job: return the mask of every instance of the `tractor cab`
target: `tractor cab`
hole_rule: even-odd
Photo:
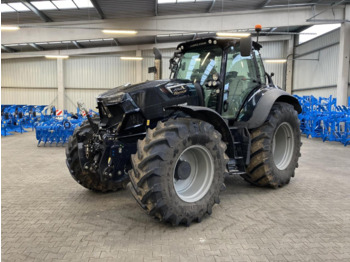
[[[210,108],[221,114],[223,118],[230,119],[235,119],[245,100],[252,91],[258,87],[266,84],[265,72],[262,60],[259,53],[260,45],[256,43],[251,44],[250,38],[240,40],[208,38],[190,42],[179,45],[173,57],[170,61],[171,74],[170,78],[176,80],[188,80],[201,92],[203,97],[202,106]]]

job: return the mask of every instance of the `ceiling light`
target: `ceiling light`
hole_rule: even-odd
[[[13,46],[19,46],[19,44],[5,44],[4,46],[10,47]]]
[[[49,59],[65,59],[69,58],[69,56],[61,55],[46,55],[45,57]]]
[[[49,1],[34,1],[30,3],[33,4],[37,9],[42,10],[57,10],[56,6],[54,5]]]
[[[186,2],[195,2],[195,0],[177,0],[177,3]]]
[[[140,57],[120,57],[121,60],[141,60],[144,58]]]
[[[20,29],[20,27],[16,26],[1,26],[1,31],[15,31]]]
[[[15,9],[17,11],[30,11],[29,8],[28,8],[23,4],[19,2],[15,2],[17,3],[8,3],[8,5]]]
[[[77,9],[77,6],[70,0],[64,0],[62,1],[52,1],[52,3],[60,9]]]
[[[172,3],[176,3],[176,0],[158,0],[158,4],[165,4]]]
[[[219,32],[215,34],[220,37],[236,37],[240,38],[243,37],[247,37],[251,35],[250,33],[233,33],[223,32]]]
[[[15,12],[15,10],[6,4],[1,4],[1,13],[10,12]]]
[[[74,0],[74,3],[80,8],[92,8],[94,7],[90,0]]]
[[[264,61],[267,63],[284,63],[288,60],[284,59],[269,59]]]
[[[126,34],[130,35],[137,34],[137,31],[133,30],[102,30],[103,33],[110,34]]]

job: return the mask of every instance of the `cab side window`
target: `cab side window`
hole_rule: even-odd
[[[231,46],[228,52],[224,88],[224,95],[223,112],[222,116],[225,118],[231,119],[236,117],[244,101],[247,96],[257,85],[260,80],[258,77],[258,71],[257,71],[253,56],[246,57],[241,55],[240,51],[235,48]]]

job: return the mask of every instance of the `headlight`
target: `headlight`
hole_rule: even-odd
[[[119,93],[121,94],[117,94],[110,97],[106,98],[105,102],[107,105],[121,103],[125,95],[125,93]]]

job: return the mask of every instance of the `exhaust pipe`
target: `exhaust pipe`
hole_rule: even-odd
[[[154,68],[155,66],[154,79],[157,80],[162,79],[162,56],[160,50],[155,47],[153,48],[153,52],[155,56]]]

